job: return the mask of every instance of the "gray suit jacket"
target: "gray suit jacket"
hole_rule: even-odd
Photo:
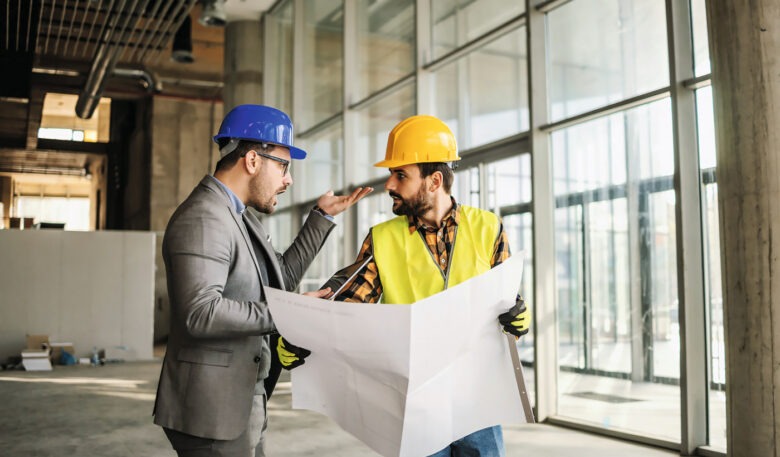
[[[270,364],[270,351],[267,334],[276,331],[264,297],[262,278],[264,274],[272,286],[293,291],[335,224],[315,212],[310,214],[292,245],[282,254],[275,252],[259,220],[247,210],[243,217],[236,212],[228,194],[212,176],[206,176],[174,213],[167,226],[162,246],[171,310],[171,327],[154,410],[156,424],[195,436],[223,440],[236,439],[247,426],[256,383],[266,377]]]

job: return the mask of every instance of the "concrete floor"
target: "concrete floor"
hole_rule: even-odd
[[[151,414],[161,361],[112,364],[101,367],[76,366],[72,367],[57,367],[51,372],[2,371],[0,377],[0,456],[13,457],[83,456],[88,457],[171,457],[175,456],[160,428],[153,424]],[[269,404],[270,416],[266,452],[271,457],[328,456],[351,457],[376,456],[374,452],[325,417],[316,413],[290,409],[291,396],[288,383],[282,382]],[[547,425],[524,425],[504,427],[508,456],[583,457],[670,457],[678,454]]]

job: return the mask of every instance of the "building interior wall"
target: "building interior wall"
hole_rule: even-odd
[[[149,360],[153,355],[153,314],[152,309],[155,245],[155,234],[147,232],[32,230],[2,230],[0,234],[0,250],[8,261],[3,261],[0,270],[0,358],[18,357],[24,348],[27,334],[48,335],[50,342],[71,342],[78,357],[89,357],[94,347],[110,350],[121,348],[124,360]]]

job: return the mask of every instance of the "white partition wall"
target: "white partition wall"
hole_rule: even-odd
[[[0,348],[0,360],[19,354],[26,344],[26,334],[47,334],[52,342],[69,342],[74,344],[77,356],[88,356],[94,347],[120,352],[125,360],[151,360],[153,343],[154,268],[155,234],[144,232],[77,232],[34,230],[0,230]]]

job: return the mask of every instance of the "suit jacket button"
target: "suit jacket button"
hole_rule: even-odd
[[[261,359],[261,357],[259,356],[255,356],[254,358],[254,362],[256,363],[260,363]]]

